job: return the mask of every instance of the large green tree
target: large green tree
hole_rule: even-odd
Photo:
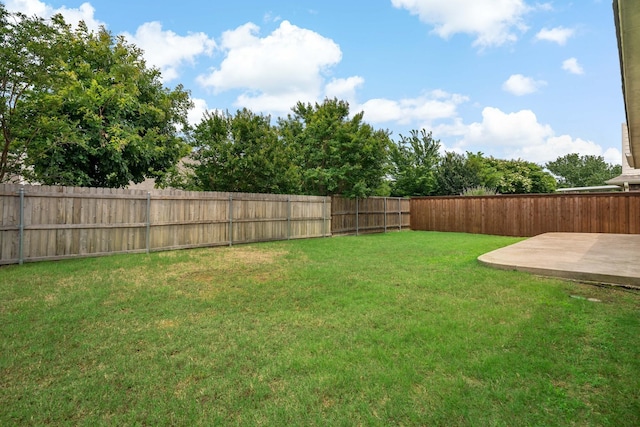
[[[432,133],[423,129],[419,132],[413,129],[408,136],[400,135],[400,140],[390,146],[390,157],[392,169],[392,181],[391,196],[422,196],[434,194],[437,185],[436,176],[436,167],[440,159],[439,151],[440,147],[440,140],[433,140]]]
[[[11,41],[20,55],[11,60],[18,65],[2,69],[16,94],[13,98],[4,99],[5,116],[10,117],[2,123],[8,160],[4,166],[4,177],[16,172],[33,181],[48,184],[112,187],[123,187],[132,182],[140,182],[149,177],[155,178],[161,183],[165,176],[189,150],[179,131],[187,126],[186,117],[191,104],[188,93],[180,86],[174,89],[164,88],[159,70],[146,66],[140,50],[120,37],[113,37],[105,28],[93,33],[81,22],[75,30],[58,15],[48,22],[35,18],[7,14],[2,8],[6,22],[14,22],[4,29],[5,45]],[[45,73],[37,73],[37,65],[42,61],[48,65]],[[21,72],[20,67],[30,72]]]
[[[3,3],[0,3],[0,130],[2,134],[0,161],[0,183],[19,178],[24,173],[26,151],[35,136],[39,133],[50,131],[44,123],[32,120],[38,110],[43,116],[47,110],[47,106],[31,106],[29,114],[25,110],[24,102],[36,93],[48,92],[63,79],[63,65],[60,60],[61,49],[59,34],[65,28],[60,19],[55,18],[49,23],[42,19],[17,13],[13,15],[7,11]]]
[[[388,150],[390,143],[389,133],[384,130],[377,130],[363,121],[363,111],[349,118],[349,106],[347,102],[335,99],[325,99],[323,103],[308,104],[298,103],[286,119],[279,119],[280,133],[286,145],[292,147],[295,153],[294,163],[299,166],[301,175],[301,189],[304,194],[315,195],[342,195],[348,197],[366,197],[374,194],[382,185],[388,169]]]
[[[483,184],[482,175],[482,157],[467,153],[466,155],[453,152],[446,152],[436,167],[436,195],[460,195],[466,190]]]
[[[228,113],[206,113],[203,119],[195,128],[192,135],[193,155],[194,162],[187,166],[192,170],[192,175],[187,178],[186,187],[199,190],[264,193],[299,193],[300,177],[298,167],[293,163],[294,153],[278,136],[278,129],[272,125],[270,116],[257,115],[246,109],[236,111],[235,117]]]
[[[580,156],[576,153],[572,153],[564,156],[558,157],[555,161],[547,162],[545,166],[548,170],[558,178],[559,186],[564,188],[573,187],[599,186],[604,185],[606,181],[615,177],[621,174],[622,170],[621,165],[612,165],[606,162],[602,156],[586,155]]]

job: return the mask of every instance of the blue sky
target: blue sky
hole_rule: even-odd
[[[275,117],[285,116],[297,101],[316,102],[331,96],[349,101],[352,113],[365,111],[365,120],[377,128],[390,129],[394,138],[413,129],[429,129],[447,151],[478,151],[503,159],[520,158],[542,164],[570,152],[604,156],[608,162],[620,164],[621,124],[625,119],[611,0],[296,0],[239,0],[223,2],[212,0],[185,0],[178,2],[103,0],[77,1],[4,0],[7,9],[48,17],[59,11],[72,23],[82,19],[93,29],[103,25],[114,34],[123,36],[144,50],[148,64],[161,68],[165,84],[171,87],[180,83],[190,90],[196,106],[190,117],[195,124],[205,109],[234,111],[243,107]]]

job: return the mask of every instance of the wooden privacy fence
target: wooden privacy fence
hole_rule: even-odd
[[[640,193],[628,192],[624,193],[558,194],[532,195],[509,195],[466,197],[432,197],[411,199],[411,228],[415,230],[457,232],[528,237],[548,232],[616,233],[625,234],[640,234]]]
[[[350,199],[338,197],[332,197],[332,233],[336,235],[386,232],[392,230],[400,230],[410,228],[410,200],[401,198],[379,197],[373,197],[365,199]]]
[[[141,252],[277,240],[331,236],[331,199],[322,197],[206,192],[186,192],[174,190],[155,190],[151,191],[47,186],[26,186],[3,184],[0,188],[0,211],[2,215],[0,226],[0,264],[21,263],[25,261],[54,260],[80,256],[96,256],[114,253]]]

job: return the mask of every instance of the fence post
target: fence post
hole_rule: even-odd
[[[384,200],[384,233],[387,233],[387,197],[385,197]]]
[[[233,246],[233,197],[231,194],[229,197],[229,246]]]
[[[359,198],[356,198],[356,236],[360,235],[359,234]]]
[[[322,233],[323,237],[326,237],[326,197],[327,196],[323,197],[323,204],[322,223]]]
[[[287,240],[290,240],[291,236],[291,202],[290,197],[287,197]]]
[[[19,248],[18,259],[19,265],[22,265],[24,261],[24,196],[25,192],[24,191],[24,187],[20,187],[19,194],[20,199],[19,204]]]
[[[403,230],[402,229],[402,213],[401,202],[401,198],[398,198],[398,203],[399,227],[399,231]]]
[[[150,251],[150,200],[151,196],[150,192],[147,192],[146,209],[146,244],[145,242],[146,248],[147,255]]]

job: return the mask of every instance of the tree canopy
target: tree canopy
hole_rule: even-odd
[[[545,167],[558,178],[558,182],[559,186],[564,188],[577,187],[596,186],[605,185],[606,181],[615,177],[622,173],[622,169],[620,165],[612,165],[606,162],[602,156],[586,155],[581,156],[576,153],[572,153],[559,157],[554,161],[546,163]]]
[[[436,172],[436,195],[459,195],[469,188],[476,187],[483,184],[481,176],[481,170],[482,166],[478,158],[468,153],[465,155],[453,152],[446,152],[437,165]]]
[[[555,179],[539,165],[522,160],[505,160],[492,157],[486,157],[481,153],[473,153],[467,152],[465,155],[449,152],[443,156],[436,169],[437,189],[437,195],[458,195],[470,189],[477,187],[482,187],[500,194],[549,193],[555,191],[556,185]]]
[[[201,122],[195,127],[192,140],[194,162],[186,167],[193,172],[187,179],[186,187],[197,190],[286,194],[299,192],[299,168],[291,161],[295,156],[279,137],[277,128],[271,125],[270,116],[257,115],[246,109],[241,109],[233,116],[228,113],[217,113],[207,112]]]
[[[2,132],[2,153],[0,157],[0,183],[21,175],[25,167],[26,150],[34,134],[40,131],[38,122],[31,121],[36,111],[26,112],[24,106],[24,100],[36,93],[48,91],[61,76],[61,65],[58,60],[58,50],[57,35],[64,27],[59,20],[55,19],[49,24],[40,18],[30,18],[21,14],[12,14],[6,11],[4,4],[0,2],[0,67],[0,125]],[[46,107],[40,109],[46,112]]]
[[[556,181],[549,173],[544,171],[542,167],[532,162],[528,162],[523,160],[508,160],[498,159],[491,157],[487,158],[480,155],[479,159],[482,165],[481,170],[481,183],[484,187],[493,188],[500,194],[546,193],[554,192],[556,188]]]
[[[113,37],[105,28],[93,33],[81,22],[75,30],[58,15],[50,21],[9,13],[0,5],[1,32],[0,47],[3,57],[9,59],[0,66],[2,106],[0,119],[3,133],[3,155],[0,161],[0,181],[5,181],[16,175],[45,184],[120,187],[152,177],[161,182],[165,176],[189,150],[179,131],[187,126],[186,117],[191,104],[189,93],[179,86],[173,90],[163,87],[159,70],[146,67],[140,50],[120,37]]]
[[[349,103],[335,99],[325,99],[323,103],[310,104],[298,103],[287,118],[279,120],[280,132],[286,146],[291,147],[294,154],[293,162],[299,167],[301,178],[301,190],[304,194],[315,195],[341,195],[349,197],[365,197],[375,194],[384,181],[388,165],[388,151],[390,140],[388,132],[383,130],[377,130],[363,121],[363,111],[349,118]]]
[[[390,155],[393,181],[390,195],[397,196],[421,196],[434,194],[437,189],[436,167],[440,159],[440,141],[433,139],[432,134],[423,129],[419,132],[413,129],[408,136],[400,135],[399,141],[391,144]]]

